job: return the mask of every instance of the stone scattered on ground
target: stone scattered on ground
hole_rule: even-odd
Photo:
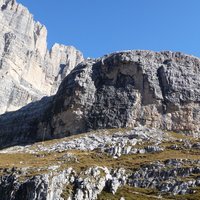
[[[4,195],[4,199],[17,200],[23,195],[25,199],[28,195],[27,191],[33,191],[32,195],[29,199],[40,198],[48,200],[62,199],[75,200],[95,200],[106,194],[119,195],[118,192],[124,188],[128,187],[134,190],[138,188],[149,189],[154,189],[154,196],[158,198],[173,197],[173,195],[195,195],[196,190],[200,185],[200,159],[194,156],[187,159],[179,158],[178,153],[192,151],[198,153],[199,149],[199,140],[193,137],[189,137],[181,134],[175,134],[141,126],[133,129],[105,130],[79,135],[57,140],[42,142],[31,145],[23,146],[17,146],[0,151],[0,155],[26,154],[30,155],[34,155],[36,159],[54,159],[55,164],[39,167],[35,166],[38,161],[35,162],[34,166],[24,167],[14,167],[10,168],[6,166],[0,170],[1,175],[0,180],[0,195]],[[126,158],[125,162],[129,162],[129,156],[132,160],[131,156],[136,156],[141,157],[138,161],[137,165],[132,164],[131,159],[128,166],[122,160]],[[112,168],[105,160],[101,163],[101,156],[106,156],[109,162],[113,162]],[[159,160],[153,157],[161,154],[167,157],[161,157]],[[150,162],[143,162],[142,160],[149,157],[152,158]],[[85,164],[81,163],[84,155]],[[176,157],[167,159],[169,152],[171,157]],[[96,166],[95,159],[100,160]],[[122,167],[113,167],[119,165],[120,161]],[[118,199],[126,199],[122,195]],[[94,160],[88,159],[95,155]],[[133,193],[139,195],[140,193],[132,191]],[[23,161],[20,166],[27,163]],[[8,192],[4,194],[5,189]]]

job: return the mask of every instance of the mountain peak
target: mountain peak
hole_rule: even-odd
[[[1,1],[0,22],[1,20],[0,29],[2,30],[0,34],[0,69],[1,80],[0,109],[0,114],[9,111],[16,110],[29,103],[40,99],[44,96],[54,95],[59,85],[62,80],[75,66],[84,59],[80,51],[68,47],[60,46],[54,48],[53,55],[50,56],[50,53],[47,48],[47,30],[45,26],[38,22],[35,22],[31,13],[23,6],[15,1],[9,0],[11,1]]]
[[[132,50],[115,52],[96,59],[84,59],[82,53],[74,47],[55,43],[49,51],[47,45],[47,30],[45,26],[34,20],[28,9],[12,0],[0,0],[0,136],[0,200],[65,200],[146,199],[199,199],[200,173],[200,162],[199,158],[200,148],[200,59],[180,52],[165,51],[157,52],[146,50]]]

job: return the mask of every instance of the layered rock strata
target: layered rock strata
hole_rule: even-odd
[[[15,138],[20,138],[21,142],[29,140],[39,140],[63,137],[95,129],[99,129],[125,127],[133,127],[141,125],[172,131],[197,134],[199,131],[200,108],[199,104],[200,98],[200,80],[199,76],[200,64],[200,59],[180,53],[166,52],[138,51],[128,51],[110,54],[96,60],[86,60],[73,69],[62,82],[55,96],[32,104],[16,112],[5,114],[0,117],[0,128],[1,144],[11,143],[15,143]]]
[[[32,15],[25,7],[13,0],[1,0],[0,3],[0,75],[0,114],[9,111],[16,110],[24,106],[28,103],[41,99],[44,96],[54,95],[59,85],[65,76],[79,63],[84,59],[80,51],[71,46],[67,46],[56,44],[52,47],[50,51],[47,48],[47,31],[46,27],[38,22],[35,22]]]

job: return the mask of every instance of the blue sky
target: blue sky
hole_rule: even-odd
[[[138,49],[145,49],[158,51],[165,50],[179,51],[200,57],[200,0],[17,0],[30,9],[36,20],[46,25],[48,32],[48,44],[49,48],[56,42],[68,45],[72,45],[82,51],[85,57],[98,57],[111,52],[123,50]]]

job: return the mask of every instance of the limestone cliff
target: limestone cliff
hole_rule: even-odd
[[[117,52],[95,60],[87,60],[76,67],[66,76],[59,87],[58,91],[54,97],[45,98],[38,102],[33,103],[16,112],[13,112],[0,116],[0,140],[1,146],[10,145],[25,142],[63,137],[96,129],[144,126],[157,128],[171,131],[191,133],[198,133],[200,128],[199,122],[200,116],[200,108],[199,103],[200,99],[200,79],[199,81],[200,59],[180,53],[166,52],[138,51]]]
[[[84,59],[80,51],[71,46],[66,46],[55,44],[50,51],[47,48],[47,32],[46,27],[37,22],[34,21],[32,14],[29,13],[28,9],[21,5],[14,0],[0,0],[0,113],[3,113],[7,111],[16,110],[29,103],[41,99],[43,96],[55,94],[59,85],[64,77],[79,63]]]
[[[106,128],[132,127],[141,125],[179,132],[198,133],[200,128],[199,122],[200,116],[200,79],[199,75],[200,71],[200,59],[180,53],[167,52],[137,51],[129,51],[110,54],[95,61],[88,61],[77,66],[63,81],[55,97],[51,111],[52,115],[48,123],[51,127],[51,133],[54,135],[61,134],[65,135],[69,134],[73,134],[93,129]]]
[[[145,199],[149,200],[160,199],[200,199],[200,162],[199,158],[200,148],[200,59],[195,57],[177,52],[130,51],[116,52],[97,59],[84,59],[81,53],[73,47],[56,44],[48,51],[47,46],[47,29],[38,22],[34,21],[33,17],[26,8],[12,0],[0,0],[0,124],[0,200],[66,200]],[[187,134],[180,134],[174,132],[183,132]],[[56,140],[43,141],[56,138]],[[86,134],[75,135],[80,133]]]

